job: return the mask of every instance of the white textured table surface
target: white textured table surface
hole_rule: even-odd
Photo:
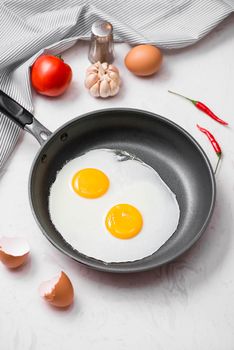
[[[3,170],[0,185],[0,235],[21,235],[27,237],[31,247],[31,258],[28,264],[13,273],[0,264],[0,350],[63,350],[67,349],[118,350],[124,349],[191,350],[234,350],[234,218],[234,124],[233,93],[234,71],[234,16],[228,19],[206,38],[196,45],[186,49],[166,53],[163,67],[159,74],[149,79],[142,79],[132,76],[123,65],[123,58],[129,48],[127,44],[116,45],[117,58],[115,63],[119,66],[123,80],[123,86],[118,96],[108,100],[97,100],[91,97],[83,87],[84,71],[88,64],[86,44],[79,44],[64,54],[64,59],[73,66],[74,76],[72,87],[61,99],[50,99],[34,96],[35,114],[41,122],[53,130],[70,119],[85,112],[101,108],[125,106],[149,110],[169,118],[185,128],[198,140],[205,150],[214,166],[217,159],[205,136],[196,129],[197,122],[211,130],[223,146],[224,158],[217,179],[217,201],[213,217],[205,234],[191,250],[175,262],[156,270],[146,273],[131,275],[114,275],[97,272],[81,266],[60,253],[44,238],[36,224],[31,213],[28,199],[27,182],[31,164],[39,146],[31,135],[23,135],[13,155]],[[72,307],[65,311],[57,310],[47,305],[38,295],[38,286],[40,282],[51,277],[62,269],[69,274],[75,289],[75,301]],[[230,128],[225,128],[206,117],[189,103],[167,93],[168,88],[185,93],[189,96],[205,101],[221,116],[230,122]]]

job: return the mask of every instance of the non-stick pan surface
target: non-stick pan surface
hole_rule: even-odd
[[[207,226],[212,214],[215,198],[215,183],[212,168],[204,152],[194,139],[184,130],[172,122],[160,116],[148,112],[132,109],[109,109],[89,113],[71,121],[56,131],[42,147],[39,151],[32,166],[29,184],[29,194],[33,213],[43,233],[54,246],[64,253],[77,261],[96,269],[111,272],[135,272],[148,270],[171,261],[187,250],[201,235]],[[178,228],[169,240],[157,251],[153,255],[137,261],[121,263],[108,263],[85,256],[72,248],[55,229],[50,219],[48,208],[48,200],[49,190],[55,179],[57,171],[61,169],[66,162],[92,149],[98,148],[120,149],[132,153],[154,168],[170,188],[176,194],[181,213]]]

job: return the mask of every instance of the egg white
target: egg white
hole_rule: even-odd
[[[175,231],[178,225],[180,213],[179,207],[175,195],[164,182],[155,170],[130,154],[124,152],[105,149],[96,149],[89,152],[68,162],[57,174],[55,182],[51,186],[49,198],[49,209],[51,220],[56,228],[67,242],[75,249],[88,256],[107,262],[117,262],[134,261],[149,256],[159,249],[171,236]],[[105,226],[105,219],[108,212],[113,206],[122,203],[132,204],[141,212],[143,219],[143,227],[139,234],[133,238],[122,240],[111,235]],[[75,173],[83,168],[96,168],[103,171],[109,178],[110,186],[107,192],[101,197],[94,199],[88,199],[81,197],[74,192],[71,185],[72,178]]]

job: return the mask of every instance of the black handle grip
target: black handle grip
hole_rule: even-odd
[[[32,124],[33,122],[33,115],[28,111],[24,108],[2,91],[0,89],[0,112],[1,112],[8,117],[19,126],[24,129],[25,125]]]

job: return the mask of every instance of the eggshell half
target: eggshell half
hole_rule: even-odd
[[[48,302],[54,306],[59,307],[66,307],[72,304],[72,303],[74,299],[74,291],[73,286],[68,276],[62,271],[61,271],[60,275],[55,277],[48,281],[43,282],[40,286],[39,288],[39,292],[42,297]]]
[[[141,76],[148,76],[153,74],[157,72],[159,69],[162,63],[162,59],[163,57],[160,49],[154,46],[145,44],[147,45],[139,45],[132,48],[126,56],[125,59],[125,64],[129,71],[130,71],[136,75]]]
[[[27,242],[24,238],[18,237],[4,237],[0,238],[0,259],[3,264],[9,268],[16,268],[20,266],[25,263],[28,257],[30,250],[30,248]]]

